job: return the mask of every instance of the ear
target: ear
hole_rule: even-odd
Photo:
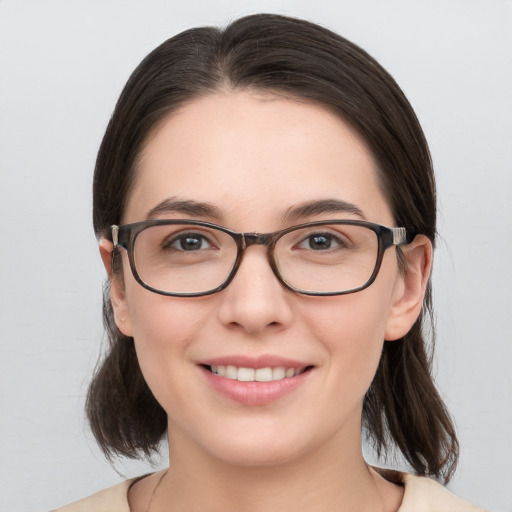
[[[132,328],[128,305],[125,293],[123,280],[121,276],[113,274],[112,269],[112,263],[113,243],[109,240],[102,237],[99,242],[99,249],[103,264],[107,272],[110,283],[110,298],[114,314],[114,318],[117,326],[122,333],[127,336],[132,336]]]
[[[386,325],[385,339],[389,341],[401,338],[409,331],[417,319],[421,311],[426,290],[432,267],[432,242],[424,235],[417,235],[411,243],[401,248],[405,258],[405,269],[395,285],[392,307]]]

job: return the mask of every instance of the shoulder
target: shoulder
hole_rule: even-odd
[[[485,512],[483,509],[464,500],[454,495],[439,483],[431,479],[403,473],[400,473],[398,479],[404,486],[405,490],[402,504],[398,512],[439,512],[443,511],[456,512]]]
[[[131,479],[120,483],[112,487],[103,490],[95,494],[83,499],[55,510],[52,512],[130,512],[127,495],[130,485],[137,479]]]

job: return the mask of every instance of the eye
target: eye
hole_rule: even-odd
[[[340,238],[331,233],[314,233],[307,236],[303,241],[298,244],[298,248],[303,249],[307,249],[317,251],[322,251],[345,246],[340,239]]]
[[[203,235],[196,233],[180,233],[179,235],[175,236],[164,244],[164,248],[171,248],[180,251],[194,251],[208,249],[212,248],[212,245],[208,239]]]

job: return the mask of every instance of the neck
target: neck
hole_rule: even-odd
[[[174,442],[170,442],[171,463],[168,472],[154,496],[150,512],[192,510],[252,512],[263,510],[285,512],[304,510],[311,512],[327,512],[345,510],[369,511],[376,512],[398,509],[402,494],[390,498],[391,484],[385,483],[367,467],[361,453],[360,436],[358,442],[335,447],[330,443],[293,460],[274,464],[254,466],[239,466],[211,457],[193,444],[173,433]]]

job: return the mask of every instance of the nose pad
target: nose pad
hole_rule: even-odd
[[[290,302],[290,292],[284,287],[272,270],[265,247],[253,247],[246,249],[244,256],[237,273],[227,288],[220,293],[221,304],[218,310],[219,319],[223,324],[232,328],[236,327],[242,329],[248,333],[256,333],[264,330],[269,327],[275,328],[284,328],[290,324],[293,315]]]

